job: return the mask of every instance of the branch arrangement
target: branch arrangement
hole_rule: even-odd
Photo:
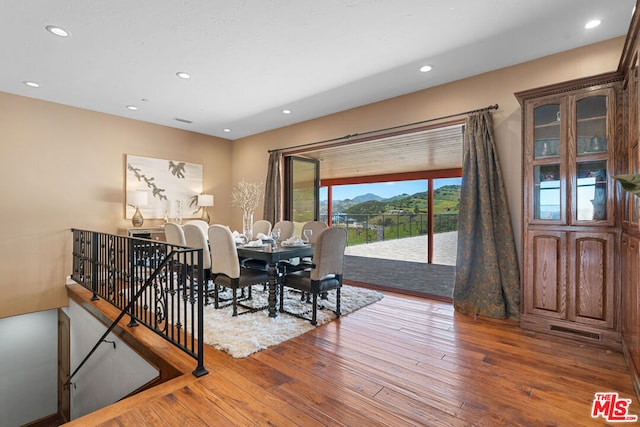
[[[238,185],[233,187],[232,196],[232,202],[233,206],[240,207],[246,212],[253,212],[258,206],[262,193],[262,183],[253,183],[247,182],[243,179]]]

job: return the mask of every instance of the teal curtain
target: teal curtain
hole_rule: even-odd
[[[274,224],[281,220],[281,172],[281,160],[282,156],[280,152],[274,151],[270,153],[267,176],[265,184],[265,193],[263,216],[264,219]]]
[[[508,318],[519,319],[520,290],[518,261],[507,201],[495,147],[491,112],[484,111],[470,116],[466,119],[463,148],[463,172],[459,212],[458,244],[456,270],[453,299],[455,309],[461,313],[496,318]]]

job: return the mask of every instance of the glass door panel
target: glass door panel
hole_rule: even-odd
[[[607,108],[607,100],[606,96],[595,96],[579,100],[576,104],[577,134],[576,148],[578,156],[589,155],[595,153],[605,153],[607,150],[607,128],[606,124]]]
[[[560,104],[550,104],[538,107],[534,109],[534,159],[538,159],[552,157],[558,157],[560,154]]]
[[[561,200],[560,170],[560,164],[553,164],[551,165],[534,166],[534,219],[551,220],[560,220],[562,198]]]
[[[586,162],[578,163],[577,167],[576,184],[576,217],[578,221],[603,220],[607,219],[607,161],[598,161],[596,162]]]
[[[295,225],[295,234],[299,236],[304,223],[317,219],[319,214],[319,162],[315,160],[290,156],[292,157],[285,157],[285,195],[284,218],[293,221]]]

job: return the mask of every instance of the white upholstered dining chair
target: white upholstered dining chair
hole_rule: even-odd
[[[165,239],[168,244],[182,246],[186,246],[186,242],[184,232],[182,225],[174,223],[168,223],[164,225]]]
[[[268,282],[268,276],[267,271],[248,268],[241,268],[233,235],[228,227],[223,225],[213,224],[208,230],[211,259],[211,274],[214,285],[214,308],[221,308],[219,294],[220,287],[225,287],[231,289],[232,293],[232,298],[233,316],[240,314],[262,310],[267,307],[251,307],[242,304],[237,295],[237,290],[248,288],[246,299],[251,299],[252,295],[252,285],[261,284]],[[238,306],[247,309],[241,313],[238,313]]]
[[[194,260],[192,264],[204,270],[205,283],[208,283],[211,275],[211,258],[207,235],[203,232],[201,227],[196,224],[190,224],[186,223],[183,227],[186,245],[184,245],[191,248],[202,249],[203,251],[203,261],[202,265],[198,265],[198,260]]]
[[[261,233],[265,235],[266,236],[270,236],[272,225],[268,220],[262,220],[257,220],[253,225],[253,235],[254,237]]]
[[[189,224],[198,226],[203,232],[205,236],[207,236],[209,225],[206,221],[198,219],[196,219],[192,220],[186,221],[184,225],[185,225]]]
[[[294,222],[287,220],[283,220],[276,223],[273,227],[274,230],[280,230],[280,234],[279,241],[283,241],[293,237],[294,231]]]
[[[330,227],[320,232],[315,244],[313,258],[313,268],[309,270],[300,270],[285,274],[280,284],[280,312],[284,312],[310,321],[313,325],[317,325],[318,294],[333,290],[336,292],[336,308],[334,312],[338,318],[341,314],[340,303],[340,290],[342,285],[344,254],[347,238],[346,229],[339,227]],[[312,295],[312,315],[310,319],[299,313],[293,313],[285,310],[284,306],[285,292],[285,287],[293,288]]]

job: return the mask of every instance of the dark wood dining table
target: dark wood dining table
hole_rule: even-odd
[[[296,258],[311,257],[313,254],[313,245],[307,244],[296,246],[283,246],[279,244],[275,248],[269,243],[264,246],[256,246],[238,245],[237,250],[239,258],[250,258],[266,262],[268,269],[267,271],[269,279],[268,288],[268,309],[269,317],[277,317],[277,286],[281,270],[280,261],[290,260]]]

